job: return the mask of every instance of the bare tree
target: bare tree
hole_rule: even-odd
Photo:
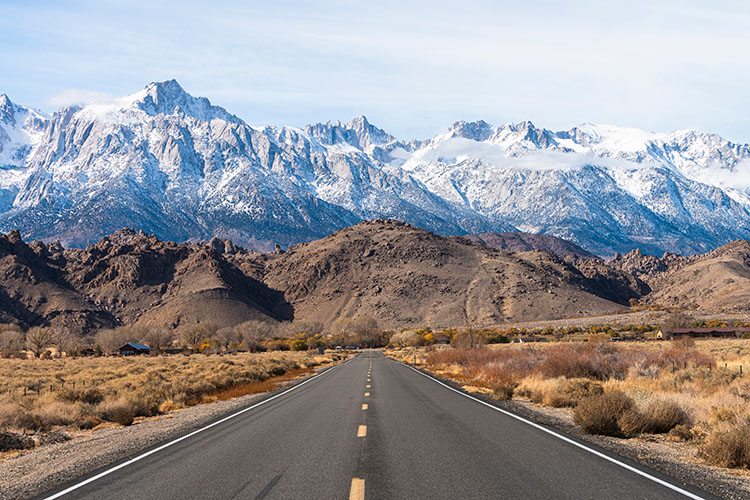
[[[255,320],[250,320],[235,326],[235,333],[242,339],[242,343],[247,350],[251,352],[257,351],[262,341],[271,337],[277,332],[277,325],[265,321]]]
[[[14,356],[22,350],[25,346],[25,337],[22,331],[14,325],[3,325],[0,328],[0,353],[5,357]]]
[[[210,340],[217,330],[217,327],[211,323],[203,323],[188,326],[182,330],[180,336],[187,346],[193,349],[197,349],[204,341]]]
[[[679,312],[675,312],[668,315],[662,322],[660,326],[662,331],[666,333],[670,332],[676,329],[689,327],[691,325],[692,319],[684,313]]]
[[[374,318],[367,316],[360,316],[352,319],[350,326],[352,332],[356,338],[358,344],[362,346],[370,346],[379,342],[379,338],[380,331],[377,322]]]
[[[171,347],[172,343],[174,340],[174,333],[170,330],[159,327],[147,327],[142,330],[138,339],[141,342],[148,346],[155,353]]]
[[[318,321],[301,320],[299,321],[295,321],[289,325],[289,332],[291,336],[303,334],[307,337],[311,337],[323,333],[324,327],[322,323]]]
[[[224,350],[229,350],[241,344],[243,340],[242,335],[237,331],[236,327],[225,327],[216,331],[215,335],[218,340],[221,344]]]
[[[392,343],[400,346],[401,347],[412,347],[420,345],[422,342],[421,336],[412,330],[404,330],[406,331],[398,332],[391,336],[390,341]]]
[[[100,330],[95,336],[95,342],[101,349],[105,353],[109,354],[116,350],[120,346],[128,342],[137,340],[133,337],[133,333],[128,328],[122,327],[116,327],[118,328]]]
[[[351,331],[352,318],[348,317],[341,316],[334,321],[330,328],[332,334],[336,336],[343,337],[347,336]]]
[[[26,334],[26,347],[36,357],[41,357],[44,352],[50,347],[54,345],[54,332],[49,328],[31,327]]]
[[[60,327],[54,330],[54,344],[61,356],[63,352],[68,356],[71,356],[73,352],[81,348],[83,340],[81,335],[67,328]]]

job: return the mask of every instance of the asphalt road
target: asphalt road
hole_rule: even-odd
[[[62,498],[109,499],[421,499],[566,499],[650,499],[687,498],[684,493],[657,482],[664,481],[701,498],[715,498],[615,455],[585,445],[587,450],[460,394],[402,364],[389,360],[377,352],[367,352],[243,413],[137,459],[111,472],[109,467],[75,480],[45,495],[51,495],[75,487]],[[615,459],[620,465],[592,453],[591,449]],[[641,475],[625,467],[634,467],[648,476]]]

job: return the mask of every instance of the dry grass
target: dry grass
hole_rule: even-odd
[[[701,449],[701,455],[708,463],[733,467],[750,467],[745,457],[750,457],[750,420],[750,339],[710,339],[693,341],[688,339],[663,342],[612,343],[608,342],[556,343],[525,345],[498,345],[476,349],[434,349],[417,357],[430,371],[459,380],[462,384],[486,388],[498,394],[499,398],[522,397],[540,405],[559,408],[571,408],[576,421],[585,431],[626,437],[642,434],[669,433],[669,439],[687,442]],[[633,405],[615,405],[612,397],[622,403],[624,395]]]
[[[334,355],[313,355],[306,352],[272,352],[255,354],[140,357],[118,357],[38,360],[0,359],[0,448],[7,449],[20,445],[28,447],[30,441],[24,437],[32,434],[38,441],[43,441],[43,434],[62,428],[71,430],[92,428],[106,421],[128,426],[138,417],[149,417],[192,405],[274,390],[282,383],[301,376],[318,366],[331,363]]]

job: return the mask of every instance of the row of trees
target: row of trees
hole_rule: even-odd
[[[254,352],[268,350],[304,350],[322,347],[350,346],[363,347],[379,347],[387,344],[389,336],[380,331],[377,323],[372,317],[338,318],[327,332],[322,323],[314,321],[277,322],[250,320],[232,327],[218,328],[213,323],[201,323],[177,329],[170,329],[148,326],[123,326],[100,330],[93,335],[83,336],[68,329],[57,327],[34,327],[24,332],[15,325],[0,325],[0,352],[5,357],[25,355],[24,351],[29,352],[35,357],[49,356],[53,348],[59,353],[74,356],[86,349],[91,349],[100,354],[111,353],[126,342],[137,342],[149,346],[154,354],[175,347],[183,347],[199,352],[210,353],[243,350]]]

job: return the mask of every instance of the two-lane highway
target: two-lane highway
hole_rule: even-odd
[[[119,464],[117,469],[106,468],[50,492],[66,498],[106,499],[261,499],[415,499],[422,498],[481,499],[500,498],[559,499],[641,498],[645,499],[712,498],[709,494],[686,486],[625,459],[597,450],[498,411],[494,406],[474,400],[405,365],[387,359],[378,352],[368,352],[226,420]]]

